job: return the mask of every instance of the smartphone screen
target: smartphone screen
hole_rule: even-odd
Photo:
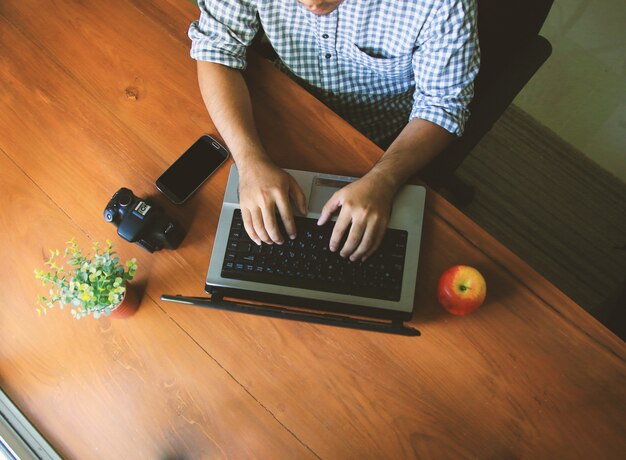
[[[186,201],[211,175],[228,157],[228,151],[210,136],[204,135],[199,139],[174,162],[156,181],[157,188],[176,204],[180,204]]]

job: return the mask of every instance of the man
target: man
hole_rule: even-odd
[[[324,206],[318,224],[323,225],[339,210],[329,245],[329,249],[353,261],[364,260],[379,246],[388,223],[395,194],[402,185],[448,145],[455,136],[461,135],[468,114],[467,107],[473,95],[473,81],[479,66],[475,0],[199,0],[201,18],[190,26],[189,35],[192,40],[191,56],[197,60],[200,88],[210,116],[230,149],[240,174],[240,203],[245,230],[256,243],[284,243],[276,219],[281,218],[288,236],[294,239],[296,232],[290,198],[302,214],[306,213],[305,197],[294,179],[272,163],[260,142],[253,120],[249,94],[240,71],[246,67],[245,54],[261,24],[280,61],[279,67],[387,151],[366,175],[335,193]],[[349,232],[343,245],[339,247],[345,232]]]

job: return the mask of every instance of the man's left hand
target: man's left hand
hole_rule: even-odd
[[[373,175],[368,175],[346,186],[334,193],[323,208],[317,225],[322,225],[329,221],[332,215],[340,209],[329,244],[329,249],[334,252],[340,250],[341,257],[348,257],[352,261],[365,260],[377,249],[382,240],[388,224],[391,213],[395,189]],[[349,231],[343,247],[339,247],[344,235],[349,227]]]

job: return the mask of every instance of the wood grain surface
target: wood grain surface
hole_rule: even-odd
[[[71,0],[50,2],[48,14],[41,14],[38,1],[5,1],[0,10],[1,51],[0,58],[0,158],[2,203],[0,248],[4,261],[0,269],[0,385],[58,450],[67,458],[299,458],[618,457],[626,448],[626,348],[622,342],[517,257],[434,193],[429,192],[412,325],[422,330],[421,338],[407,338],[243,315],[159,302],[161,293],[201,295],[228,170],[224,166],[187,204],[176,208],[157,195],[153,180],[203,132],[218,135],[202,104],[185,29],[198,13],[188,2],[160,0],[149,2],[115,0],[100,2]],[[270,155],[283,167],[356,175],[365,173],[382,152],[264,60],[254,59],[246,72],[261,136]],[[143,300],[138,314],[127,320],[73,320],[67,312],[53,310],[44,318],[36,317],[35,300],[39,287],[31,271],[42,264],[48,248],[60,247],[74,235],[82,242],[113,239],[124,257],[137,257]],[[109,198],[122,185],[142,196],[153,196],[189,230],[180,249],[150,254],[120,239],[101,214]],[[436,306],[435,289],[440,272],[457,262],[474,265],[484,273],[489,285],[488,303],[468,317],[452,317]]]

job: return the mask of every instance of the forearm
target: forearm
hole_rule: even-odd
[[[424,167],[438,154],[448,146],[455,136],[437,124],[421,119],[416,118],[409,122],[390,146],[382,157],[367,175],[376,177],[390,188],[394,193],[412,176]]]
[[[295,238],[296,230],[290,200],[295,203],[300,213],[306,214],[306,198],[296,181],[288,174],[274,165],[262,146],[253,118],[252,106],[247,86],[240,72],[225,66],[208,62],[198,61],[198,75],[202,96],[212,120],[229,148],[240,173],[239,190],[240,205],[245,229],[252,240],[259,244],[263,241],[268,244],[283,244],[284,238],[277,222],[277,216],[283,222],[285,231],[290,238]]]
[[[243,77],[239,71],[219,64],[202,61],[197,62],[199,84],[203,99],[212,120],[220,134],[228,146],[235,162],[240,168],[255,161],[262,160],[270,161],[263,149],[254,121],[251,102],[247,86]]]

